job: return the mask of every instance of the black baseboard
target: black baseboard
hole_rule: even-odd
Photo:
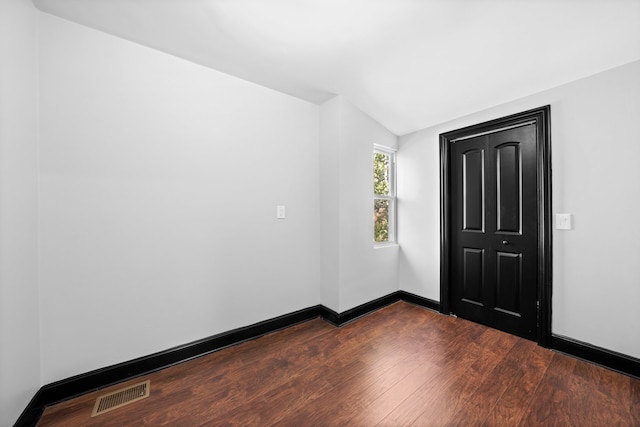
[[[404,291],[399,291],[400,299],[406,302],[416,305],[438,312],[440,311],[440,306],[439,302],[423,297]]]
[[[44,386],[38,390],[27,406],[22,413],[14,425],[14,427],[20,427],[27,426],[31,427],[36,425],[46,406],[46,402],[43,397],[42,393]]]
[[[439,311],[439,304],[435,301],[404,291],[397,291],[395,292],[340,313],[338,313],[324,306],[320,306],[321,316],[327,321],[335,326],[339,327],[343,325],[367,314],[398,301],[401,300],[433,310]]]
[[[45,407],[92,391],[166,368],[263,335],[320,316],[333,325],[339,327],[364,315],[400,300],[402,300],[434,310],[438,310],[438,302],[403,291],[398,291],[340,313],[322,305],[314,306],[245,327],[226,332],[150,355],[82,374],[43,386],[35,395],[14,426],[35,426],[43,412]]]
[[[43,386],[35,395],[14,426],[35,426],[43,412],[45,407],[104,387],[147,374],[208,354],[232,345],[237,344],[298,323],[319,317],[323,314],[322,306],[318,305],[241,328],[219,334],[190,343],[153,354],[72,377]]]
[[[338,313],[324,306],[321,306],[322,313],[322,317],[327,321],[335,326],[342,326],[358,318],[378,309],[398,301],[401,299],[399,292],[395,292],[363,304],[343,312]]]
[[[640,379],[640,359],[599,347],[583,342],[566,337],[557,335],[552,335],[551,344],[552,349],[569,355],[601,366],[621,373],[633,377]]]
[[[47,406],[111,385],[160,370],[266,334],[302,322],[319,317],[338,327],[343,325],[371,312],[400,300],[439,312],[439,302],[404,291],[398,291],[340,313],[321,305],[314,306],[258,323],[219,334],[157,353],[79,375],[43,386],[34,396],[13,427],[35,426]],[[640,378],[640,360],[632,357],[561,336],[552,336],[552,348],[556,350],[625,374],[634,377]]]

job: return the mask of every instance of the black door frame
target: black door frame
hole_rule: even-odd
[[[451,160],[450,147],[454,140],[464,138],[530,122],[535,122],[537,126],[537,146],[536,150],[537,164],[538,245],[537,292],[538,299],[537,318],[537,341],[540,346],[551,348],[552,268],[551,186],[551,152],[550,105],[538,108],[440,134],[440,239],[441,243],[440,280],[440,312],[447,315],[451,314],[451,234],[451,183],[450,168]]]

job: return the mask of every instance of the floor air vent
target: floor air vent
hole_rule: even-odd
[[[130,386],[99,397],[97,399],[91,416],[93,417],[145,398],[149,396],[150,390],[150,380]]]

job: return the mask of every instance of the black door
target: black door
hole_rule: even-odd
[[[481,323],[530,339],[535,339],[537,334],[537,285],[538,249],[537,164],[536,150],[537,128],[535,122],[453,142],[451,149],[451,210],[450,214],[451,234],[451,311],[461,317]]]

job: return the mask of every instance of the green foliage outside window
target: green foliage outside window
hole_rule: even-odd
[[[374,242],[387,242],[389,239],[389,201],[384,199],[374,199]]]
[[[374,175],[374,194],[379,195],[389,195],[389,191],[390,187],[389,182],[389,155],[375,152],[374,155],[373,169]]]
[[[390,155],[375,152],[373,159],[374,185],[374,195],[390,195],[389,165]],[[390,204],[389,200],[376,198],[374,200],[374,242],[387,242],[389,239],[389,210]]]

